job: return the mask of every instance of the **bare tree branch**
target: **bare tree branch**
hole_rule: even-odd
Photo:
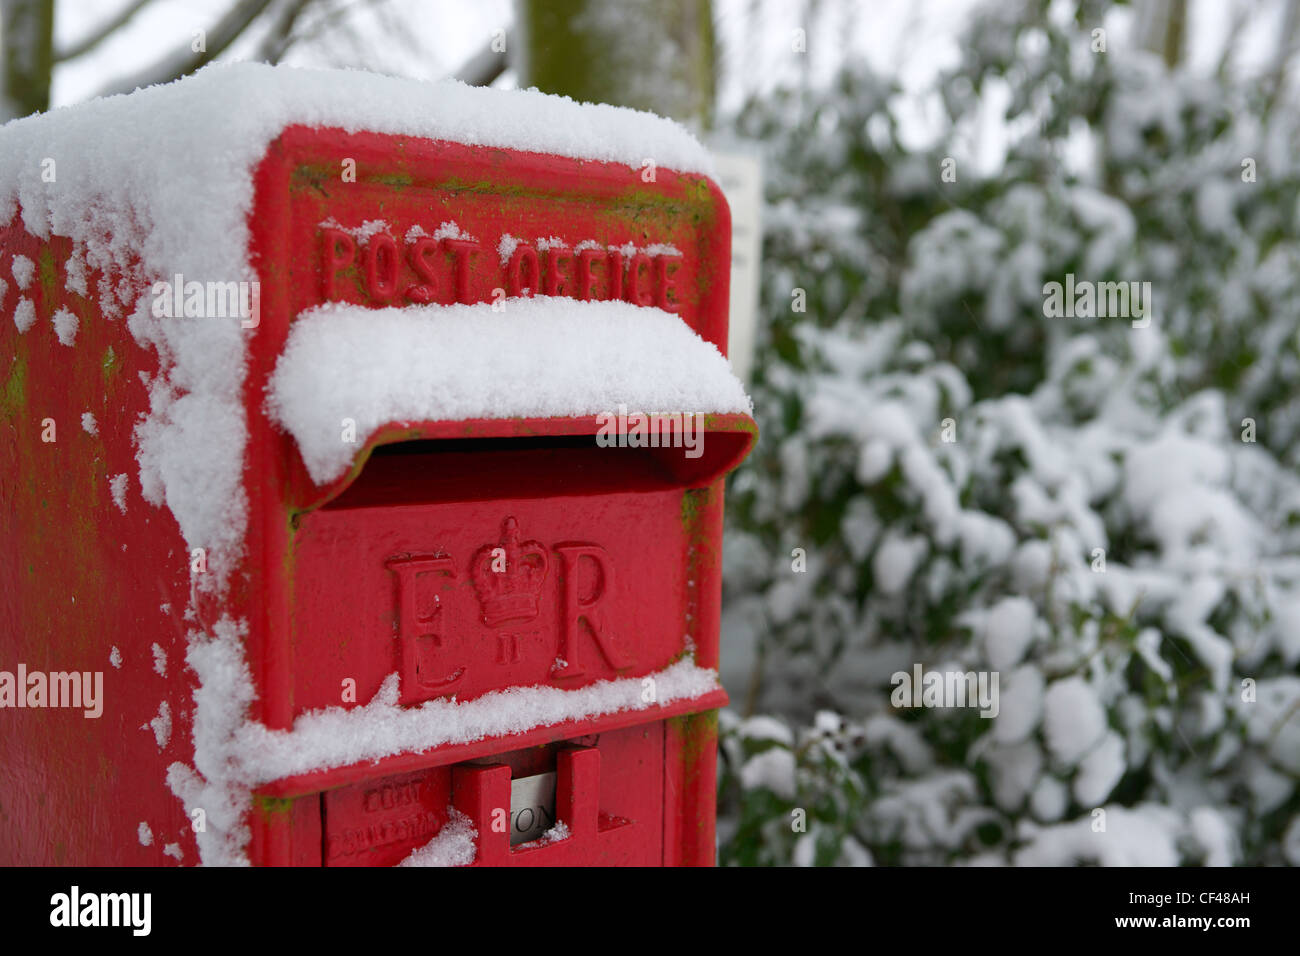
[[[1215,69],[1215,79],[1221,83],[1226,82],[1233,64],[1233,60],[1241,34],[1248,21],[1253,10],[1244,4],[1234,4],[1230,27]]]
[[[377,0],[361,0],[360,4],[349,4],[345,2],[341,2],[336,6],[317,17],[294,39],[294,43],[308,42],[318,39],[348,16],[364,6],[377,2]]]
[[[206,32],[205,50],[194,52],[190,43],[185,44],[147,68],[127,78],[116,80],[102,88],[97,95],[104,96],[133,91],[138,88],[166,82],[193,72],[214,59],[227,49],[270,4],[272,0],[238,0],[218,22]]]
[[[1270,117],[1276,105],[1283,96],[1288,80],[1288,69],[1295,47],[1297,29],[1300,24],[1300,11],[1296,0],[1287,0],[1282,30],[1275,49],[1273,64],[1269,74],[1269,81],[1271,85],[1263,111],[1263,115],[1266,120]]]
[[[80,41],[65,49],[56,50],[54,56],[56,63],[80,57],[94,49],[110,36],[125,25],[144,7],[153,0],[132,0],[113,17]]]
[[[509,65],[508,56],[506,52],[499,52],[493,49],[493,41],[490,40],[475,54],[462,64],[451,76],[471,86],[488,86],[506,71]],[[513,39],[510,33],[506,33],[504,46],[507,51],[513,47]]]
[[[312,6],[318,0],[289,0],[281,10],[267,36],[258,48],[257,59],[273,64],[279,63],[283,57],[298,38],[293,33],[300,17],[308,7]]]

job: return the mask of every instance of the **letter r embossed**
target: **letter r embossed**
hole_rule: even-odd
[[[612,589],[613,581],[608,552],[596,544],[573,543],[557,545],[553,548],[561,561],[563,617],[561,621],[559,655],[566,665],[553,671],[553,678],[568,678],[586,676],[579,649],[580,640],[584,632],[591,637],[608,667],[614,671],[628,666],[632,662],[614,647],[597,607]],[[595,581],[590,594],[584,596],[580,591],[578,569],[584,557],[594,563]]]

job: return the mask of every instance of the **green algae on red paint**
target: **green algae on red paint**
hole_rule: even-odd
[[[294,802],[294,798],[285,798],[271,797],[259,794],[254,797],[255,808],[263,817],[268,819],[277,816],[291,814]]]
[[[57,270],[52,253],[48,245],[42,246],[38,255],[40,282],[47,302],[52,301],[58,290],[57,283]]]
[[[111,344],[105,351],[101,364],[103,380],[106,386],[121,372],[122,364]]]
[[[711,747],[716,745],[716,735],[719,712],[715,709],[696,713],[680,715],[668,718],[669,723],[673,724],[681,734],[683,741],[682,757],[688,766],[698,761],[705,747],[705,741]]]
[[[20,354],[15,357],[8,376],[0,393],[0,416],[11,419],[16,418],[26,405],[26,379],[27,369],[26,358]]]
[[[712,487],[684,490],[681,504],[680,517],[684,528],[690,537],[698,533],[696,526],[700,513],[712,500]]]

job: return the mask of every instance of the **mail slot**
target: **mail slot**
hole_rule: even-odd
[[[29,188],[0,238],[3,415],[11,440],[0,444],[0,575],[0,670],[51,675],[44,694],[1,681],[0,863],[320,865],[676,865],[714,862],[715,711],[728,700],[717,680],[723,481],[756,439],[747,398],[725,364],[730,215],[694,141],[662,120],[635,119],[680,162],[646,170],[619,138],[630,119],[538,95],[490,92],[483,104],[518,111],[514,95],[558,125],[580,123],[588,139],[554,148],[463,129],[454,108],[418,84],[391,83],[428,105],[428,129],[368,131],[347,109],[314,102],[312,126],[285,115],[246,169],[217,185],[170,165],[158,177],[191,177],[190,196],[250,196],[242,228],[186,237],[149,217],[184,190],[131,194],[73,211],[55,193]],[[268,109],[246,91],[249,76],[275,87],[286,73],[240,66],[113,102],[122,115],[167,101]],[[57,673],[103,680],[99,701],[76,710],[51,697]],[[100,254],[91,236],[139,226],[134,254]],[[23,121],[2,131],[22,149],[41,149],[44,128]],[[184,275],[199,262],[247,262],[247,274]],[[208,282],[242,306],[211,315]],[[322,82],[344,101],[359,80],[332,75]]]

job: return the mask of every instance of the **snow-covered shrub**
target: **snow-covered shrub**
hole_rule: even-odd
[[[737,711],[723,721],[720,834],[727,863],[1300,863],[1300,257],[1300,162],[1294,118],[1250,90],[1178,73],[1129,50],[1091,55],[1088,38],[1102,8],[995,5],[973,23],[964,62],[939,89],[953,120],[948,138],[922,155],[899,145],[888,85],[855,69],[831,89],[753,105],[738,120],[742,132],[772,141],[764,296],[768,320],[754,390],[763,440],[731,485],[723,659]],[[979,91],[995,79],[1010,88],[1012,145],[997,177],[940,177]],[[999,674],[997,716],[966,708],[897,708],[891,704],[891,675],[914,669]],[[1045,307],[1046,285],[1072,276],[1089,283],[1150,282],[1149,319],[1060,317]],[[1090,159],[1071,170],[1060,157],[1083,143]],[[808,312],[792,311],[793,289],[803,289]]]

